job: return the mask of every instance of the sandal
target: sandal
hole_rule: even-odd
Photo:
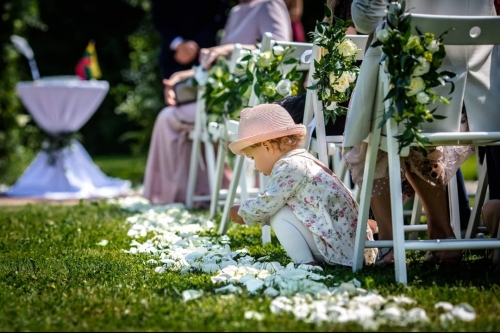
[[[384,261],[384,258],[391,252],[392,248],[379,248],[378,251],[377,257],[375,263],[375,265],[379,267],[383,267],[394,266],[394,260],[389,261],[391,262]]]
[[[461,261],[462,259],[462,255],[460,255],[460,258],[454,258],[439,260],[435,255],[436,251],[430,252],[432,251],[427,251],[424,258],[423,262],[427,264],[435,264],[443,266],[454,266],[458,265]]]
[[[437,258],[435,254],[440,251],[427,251],[424,258],[423,262],[426,263],[431,264],[435,264],[445,266],[453,266],[457,265],[461,262],[462,258],[462,254],[461,250],[460,253],[459,257],[453,258],[441,259],[441,260]],[[454,239],[456,238],[452,236],[445,239]],[[447,251],[443,251],[441,252],[445,252]]]

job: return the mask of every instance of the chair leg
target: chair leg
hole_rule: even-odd
[[[364,259],[364,253],[366,238],[366,233],[371,197],[373,186],[373,178],[375,171],[376,160],[380,139],[380,128],[373,121],[372,130],[369,139],[363,175],[364,180],[362,186],[357,192],[359,198],[357,201],[359,202],[358,221],[356,231],[354,251],[352,271],[354,272],[359,270],[363,267]]]
[[[243,167],[245,157],[242,155],[237,155],[236,158],[232,176],[226,199],[218,233],[221,235],[226,233],[227,231],[229,220],[229,210],[233,204]]]
[[[387,138],[388,160],[390,179],[391,214],[393,234],[394,262],[395,267],[396,281],[407,285],[406,257],[405,246],[404,215],[403,208],[403,204],[401,196],[402,190],[401,185],[400,156],[398,152],[398,145],[396,139],[394,136],[397,131],[397,126],[392,118],[386,122],[387,134]]]
[[[214,219],[217,214],[219,206],[220,190],[222,186],[222,181],[223,177],[225,160],[227,155],[227,143],[225,138],[221,136],[219,140],[217,156],[215,171],[215,177],[213,186],[211,190],[211,194],[210,211],[209,219]]]
[[[492,260],[493,264],[497,264],[500,263],[500,249],[498,248],[496,249],[494,249],[493,256]],[[500,240],[500,228],[499,226],[496,237]]]
[[[193,200],[195,189],[196,184],[198,167],[201,142],[200,134],[195,130],[192,147],[188,179],[186,201],[186,208],[190,210],[193,206]]]
[[[482,164],[479,169],[479,179],[473,206],[469,220],[465,238],[470,239],[476,235],[480,220],[481,210],[484,203],[488,186],[487,167],[486,156]]]
[[[420,199],[416,193],[414,197],[414,202],[413,204],[411,220],[410,221],[410,225],[414,226],[419,225],[421,221],[422,211],[422,203]],[[416,232],[411,232],[409,235],[409,239],[412,240],[416,240],[418,237],[418,231],[414,231]]]
[[[452,228],[455,234],[456,239],[462,239],[461,233],[460,214],[459,215],[460,208],[458,196],[458,188],[456,176],[453,176],[450,180],[448,184],[448,198],[450,209],[450,220]]]

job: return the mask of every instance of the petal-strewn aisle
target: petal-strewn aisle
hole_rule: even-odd
[[[176,271],[183,275],[193,271],[201,271],[211,275],[215,293],[239,295],[245,288],[249,293],[262,295],[273,298],[270,307],[271,313],[276,314],[284,312],[292,313],[297,319],[318,324],[329,322],[342,322],[356,321],[368,330],[375,330],[381,325],[404,326],[409,324],[424,323],[429,321],[426,311],[418,306],[416,301],[403,295],[395,295],[384,298],[375,290],[362,290],[359,280],[337,281],[333,275],[322,275],[323,269],[317,266],[302,265],[295,267],[293,263],[283,266],[277,262],[269,262],[267,257],[254,258],[244,249],[233,251],[230,246],[231,240],[229,236],[211,237],[201,237],[196,233],[214,228],[214,222],[199,216],[193,216],[181,205],[152,206],[142,197],[134,196],[108,200],[135,214],[125,220],[131,226],[127,234],[132,238],[130,248],[124,251],[131,254],[143,253],[152,255],[149,262],[157,273]],[[437,302],[434,307],[438,312],[441,325],[446,328],[447,324],[454,321],[472,321],[476,318],[475,310],[467,303],[453,305],[447,302]],[[182,290],[182,295],[185,302],[204,296],[202,290]],[[263,320],[264,314],[248,310],[245,319]],[[136,241],[148,237],[143,243]]]

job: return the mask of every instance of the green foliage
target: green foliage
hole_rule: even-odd
[[[205,83],[202,88],[204,90],[203,97],[205,99],[208,122],[213,121],[223,123],[225,119],[233,119],[238,120],[240,112],[243,106],[247,105],[250,92],[250,82],[242,65],[238,62],[235,72],[231,73],[227,59],[223,57],[219,57],[214,65],[208,71],[208,76]]]
[[[22,106],[15,90],[16,83],[29,78],[29,72],[27,67],[23,66],[27,60],[15,50],[10,40],[11,34],[21,35],[30,27],[37,29],[45,29],[38,16],[38,2],[35,0],[3,1],[2,16],[0,20],[0,74],[0,184],[12,185],[32,159],[36,151],[40,146],[40,132]]]
[[[148,77],[158,75],[156,54],[159,44],[156,32],[150,26],[145,33],[139,29],[137,23],[143,21],[150,25],[145,15],[150,9],[150,0],[130,0],[104,1],[92,0],[76,4],[63,0],[47,1],[33,0],[2,1],[2,14],[0,18],[0,100],[0,184],[11,185],[16,181],[38,152],[45,137],[31,117],[15,91],[15,86],[18,82],[32,80],[27,60],[13,48],[9,37],[14,34],[24,37],[33,49],[41,76],[73,75],[75,66],[90,39],[95,39],[98,59],[103,75],[102,79],[110,83],[110,92],[105,98],[102,104],[81,130],[81,141],[90,154],[119,153],[129,153],[127,135],[121,138],[122,133],[137,131],[144,128],[136,142],[147,142],[156,115],[163,105],[161,101],[162,95],[161,79]],[[126,40],[130,35],[134,47],[142,43],[139,49],[142,60],[147,56],[146,67],[126,86],[121,71],[129,66],[129,47]],[[128,120],[126,114],[116,114],[115,109],[117,105],[127,100],[127,95],[132,89],[134,93],[144,94],[140,98],[133,96],[137,109],[144,113]],[[122,24],[118,25],[110,20],[111,14],[119,13]],[[143,144],[137,151],[143,154],[148,144]],[[136,87],[131,86],[136,82],[142,83]],[[134,42],[142,37],[142,41]]]
[[[144,179],[144,174],[146,167],[146,163],[147,155],[143,154],[138,156],[126,155],[102,155],[93,157],[93,161],[106,175],[110,177],[129,180],[132,182],[132,186],[138,186],[142,184]]]
[[[325,121],[326,125],[330,120],[335,123],[337,116],[345,115],[347,112],[347,108],[338,104],[349,100],[350,95],[356,84],[359,68],[356,64],[356,55],[360,51],[352,41],[346,37],[346,32],[352,20],[345,21],[334,16],[333,25],[326,22],[318,22],[316,26],[316,31],[310,33],[314,43],[318,44],[323,55],[319,61],[314,60],[315,71],[312,77],[315,83],[306,88],[317,91],[318,99],[322,102]],[[325,18],[331,18],[332,14],[330,8],[325,5]]]
[[[438,71],[446,54],[443,42],[445,32],[436,38],[433,33],[420,32],[417,26],[417,34],[413,34],[411,30],[411,15],[405,12],[406,0],[392,2],[388,9],[387,22],[386,28],[377,32],[375,42],[370,46],[375,47],[381,46],[383,53],[381,62],[390,77],[390,89],[384,100],[390,100],[390,106],[379,124],[381,128],[392,116],[397,124],[404,122],[405,129],[403,133],[396,136],[398,143],[398,152],[416,141],[425,157],[427,153],[425,145],[432,144],[429,139],[421,134],[421,123],[430,122],[446,118],[443,116],[434,114],[440,103],[446,104],[450,103],[448,99],[438,94],[434,88],[448,83],[452,84],[450,94],[454,91],[454,84],[451,80],[456,74],[448,71]]]
[[[246,72],[249,80],[254,82],[253,87],[255,93],[259,100],[264,103],[271,103],[282,98],[290,96],[296,96],[299,90],[298,85],[303,73],[297,71],[296,65],[300,60],[291,56],[295,49],[295,47],[288,46],[284,48],[276,43],[271,50],[260,52],[254,60],[254,55],[249,55],[243,58],[243,61],[249,61]],[[287,70],[286,66],[291,66],[291,69]]]
[[[125,82],[119,84],[111,90],[117,104],[116,113],[126,115],[128,119],[136,125],[136,128],[125,132],[120,136],[120,141],[129,144],[134,155],[140,155],[149,149],[149,144],[154,123],[157,115],[165,105],[163,98],[163,88],[158,65],[159,39],[158,33],[154,29],[152,25],[151,19],[148,14],[143,21],[140,26],[128,39],[131,51],[130,56],[130,68],[121,71]]]

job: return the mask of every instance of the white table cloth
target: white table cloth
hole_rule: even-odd
[[[48,153],[42,150],[18,180],[5,194],[9,196],[24,197],[37,197],[56,200],[71,199],[112,197],[127,193],[131,185],[130,181],[108,177],[96,166],[83,146],[76,140],[72,139],[68,146],[54,152],[51,159]],[[29,82],[20,82],[16,85],[16,89],[22,101],[39,127],[51,135],[78,131],[89,119],[101,104],[109,89],[108,81],[86,80],[70,77],[55,77]]]

